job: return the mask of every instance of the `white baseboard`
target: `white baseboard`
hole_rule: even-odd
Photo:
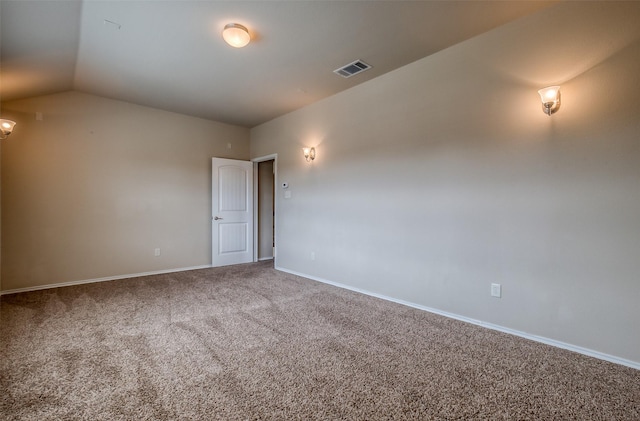
[[[640,363],[570,344],[540,336],[535,335],[513,329],[463,316],[410,302],[398,299],[358,288],[317,277],[276,266],[275,269],[284,272],[299,276],[330,285],[360,293],[407,306],[447,317],[480,326],[549,345],[578,353],[606,361],[640,370]]]
[[[197,266],[155,271],[106,277],[75,281],[51,284],[16,289],[0,291],[0,296],[24,292],[27,292],[46,289],[55,288],[78,285],[92,283],[108,281],[154,275],[178,272],[208,268],[212,265],[200,265],[202,266]]]
[[[274,259],[273,255],[272,257],[263,257],[258,259],[258,261],[261,261],[274,260]]]

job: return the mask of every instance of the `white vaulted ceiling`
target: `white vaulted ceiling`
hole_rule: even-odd
[[[0,93],[3,101],[70,90],[75,90],[208,119],[251,127],[346,89],[548,6],[554,2],[422,1],[134,1],[119,0],[109,1],[85,0],[55,1],[3,0],[1,4],[1,44]],[[248,26],[253,40],[246,48],[236,49],[225,44],[221,36],[222,27],[231,21]],[[358,59],[374,67],[346,80],[332,71]]]

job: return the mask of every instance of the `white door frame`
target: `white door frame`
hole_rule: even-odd
[[[254,262],[258,262],[258,230],[259,232],[258,219],[258,163],[273,160],[274,162],[274,266],[277,266],[276,262],[277,256],[277,238],[275,234],[277,226],[277,199],[278,195],[277,168],[277,153],[252,159],[254,167],[254,187],[253,192],[254,198],[253,203],[254,231],[254,237],[253,241],[254,245]]]

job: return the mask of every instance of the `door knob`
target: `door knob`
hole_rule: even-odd
[[[212,219],[217,220],[222,220],[223,218],[216,216]]]

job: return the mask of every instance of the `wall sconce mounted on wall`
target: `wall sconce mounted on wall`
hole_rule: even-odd
[[[11,134],[16,123],[13,121],[4,119],[0,119],[0,139],[5,139]]]
[[[309,148],[305,147],[303,150],[304,156],[307,162],[310,162],[314,160],[316,155],[316,152],[314,147]]]
[[[242,25],[235,23],[228,23],[224,28],[222,34],[225,41],[231,46],[237,48],[241,48],[247,45],[250,41],[250,35],[246,27]]]
[[[561,105],[561,101],[560,86],[551,86],[539,90],[538,92],[541,98],[543,112],[549,116],[554,113],[557,112]]]

